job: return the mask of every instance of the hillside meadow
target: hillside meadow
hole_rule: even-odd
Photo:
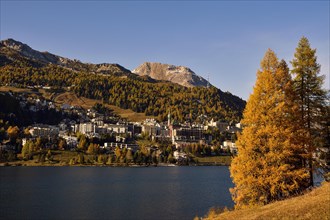
[[[285,219],[292,220],[290,219],[301,220],[330,220],[330,182],[324,182],[321,186],[303,194],[303,195],[272,203],[264,206],[251,208],[240,210],[229,211],[225,211],[219,215],[220,209],[212,208],[204,219],[211,220],[240,220],[238,219],[247,220],[269,220],[267,219],[276,220]]]

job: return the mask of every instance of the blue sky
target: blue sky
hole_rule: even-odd
[[[329,1],[55,1],[7,1],[1,0],[0,27],[0,39],[13,38],[29,45],[33,48],[42,51],[46,51],[69,58],[75,58],[84,62],[101,63],[117,63],[131,70],[146,61],[157,62],[186,66],[205,78],[209,77],[210,83],[224,91],[228,91],[246,100],[252,91],[260,61],[268,48],[274,49],[279,58],[291,61],[300,37],[306,36],[310,41],[312,47],[317,49],[318,61],[321,65],[321,73],[327,76],[324,87],[329,90],[329,31],[329,13],[330,9]]]

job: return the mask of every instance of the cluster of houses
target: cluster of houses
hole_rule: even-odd
[[[172,143],[178,149],[182,149],[186,146],[193,144],[210,144],[212,140],[212,135],[206,134],[204,131],[212,127],[217,127],[220,132],[226,131],[231,133],[235,133],[241,129],[240,124],[236,124],[235,126],[230,126],[227,122],[213,121],[213,119],[205,125],[199,124],[184,124],[172,125],[170,113],[167,122],[158,122],[154,119],[147,119],[142,122],[118,122],[114,124],[107,123],[103,120],[103,116],[90,109],[86,111],[90,119],[83,122],[77,122],[73,120],[63,120],[58,126],[39,124],[32,125],[29,131],[32,137],[44,137],[50,139],[60,137],[66,140],[68,146],[75,147],[78,143],[76,135],[77,132],[91,138],[95,137],[98,138],[105,134],[111,134],[116,137],[116,141],[113,143],[105,143],[105,147],[111,147],[116,146],[134,148],[138,146],[133,147],[126,144],[126,139],[143,135],[141,134],[148,135],[153,141],[160,142]],[[237,150],[235,143],[231,141],[225,141],[222,146],[223,149],[230,149],[234,154]]]
[[[41,98],[30,96],[25,95],[27,94],[21,94],[18,96],[19,102],[19,104],[21,108],[26,108],[30,111],[35,112],[46,109],[56,109],[56,107],[54,103],[49,101],[40,99]],[[10,92],[9,94],[11,94]]]
[[[93,109],[86,110],[80,107],[70,105],[66,103],[57,108],[53,102],[42,99],[38,97],[23,93],[15,96],[19,101],[21,107],[33,112],[46,109],[54,109],[70,115],[77,115],[75,119],[68,117],[61,121],[58,125],[36,124],[29,126],[29,132],[32,138],[40,137],[49,139],[50,142],[59,138],[63,138],[66,142],[67,146],[74,148],[78,145],[77,132],[81,133],[90,138],[99,138],[103,135],[111,134],[116,140],[112,143],[106,143],[101,147],[109,148],[118,146],[135,149],[137,145],[127,143],[127,138],[132,138],[144,135],[148,135],[153,140],[157,142],[164,142],[173,144],[177,149],[181,149],[192,144],[202,144],[206,145],[211,143],[213,136],[204,132],[210,128],[218,128],[219,133],[225,131],[231,133],[235,133],[241,130],[241,124],[231,125],[227,122],[211,120],[205,124],[190,123],[180,124],[172,124],[171,117],[169,113],[167,122],[158,122],[154,119],[150,118],[142,122],[126,122],[108,115],[98,113]],[[235,143],[231,141],[224,141],[222,147],[224,149],[230,149],[234,154],[237,150]]]

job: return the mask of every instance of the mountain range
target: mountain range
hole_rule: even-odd
[[[136,74],[140,76],[148,76],[153,79],[157,80],[168,81],[187,87],[192,87],[196,86],[201,87],[206,87],[209,85],[207,80],[193,72],[192,70],[187,67],[181,66],[176,66],[168,64],[146,62],[141,65],[132,71],[132,72],[122,66],[118,64],[103,63],[99,64],[82,63],[81,61],[75,59],[73,60],[63,57],[47,52],[40,52],[31,48],[27,45],[13,39],[8,39],[0,42],[0,51],[4,53],[4,50],[12,50],[18,52],[22,56],[39,62],[43,64],[49,64],[49,63],[67,68],[78,71],[87,71],[93,73],[101,73],[105,74],[109,73],[127,75]],[[12,59],[9,55],[9,59]]]
[[[52,64],[67,68],[72,70],[79,71],[87,71],[93,73],[102,73],[123,74],[127,75],[131,74],[131,71],[117,64],[113,64],[105,63],[97,64],[83,63],[80,61],[75,59],[73,60],[63,57],[47,52],[40,52],[31,48],[31,47],[25,44],[20,42],[13,39],[8,39],[0,42],[0,56],[5,57],[12,61],[16,59],[15,52],[19,54],[19,55],[37,62],[43,65]],[[3,61],[2,59],[2,64],[6,64]],[[1,63],[1,57],[0,58]]]
[[[195,120],[201,115],[207,114],[211,117],[218,119],[234,120],[239,121],[245,106],[245,101],[238,97],[228,92],[223,92],[219,89],[209,84],[206,80],[199,76],[187,67],[174,65],[148,62],[144,63],[132,71],[133,72],[118,64],[105,63],[99,64],[84,63],[75,59],[70,59],[47,52],[41,52],[33,49],[28,45],[12,39],[0,41],[0,86],[9,85],[21,87],[38,85],[61,89],[59,91],[67,91],[67,87],[78,96],[99,100],[126,109],[130,109],[136,112],[144,113],[151,116],[156,116],[161,120],[165,119],[169,111],[179,121],[183,121],[187,119]]]

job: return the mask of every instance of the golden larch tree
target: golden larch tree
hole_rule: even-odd
[[[231,176],[235,185],[231,190],[232,195],[236,208],[243,208],[248,206],[261,205],[289,196],[298,192],[306,187],[306,183],[309,175],[303,164],[303,151],[299,145],[298,137],[299,129],[295,124],[297,107],[295,103],[295,94],[293,90],[292,81],[287,65],[283,59],[280,63],[275,53],[269,49],[261,62],[261,68],[257,73],[257,79],[254,87],[253,92],[250,96],[245,109],[242,122],[244,128],[237,140],[238,154],[233,160],[230,168]]]

